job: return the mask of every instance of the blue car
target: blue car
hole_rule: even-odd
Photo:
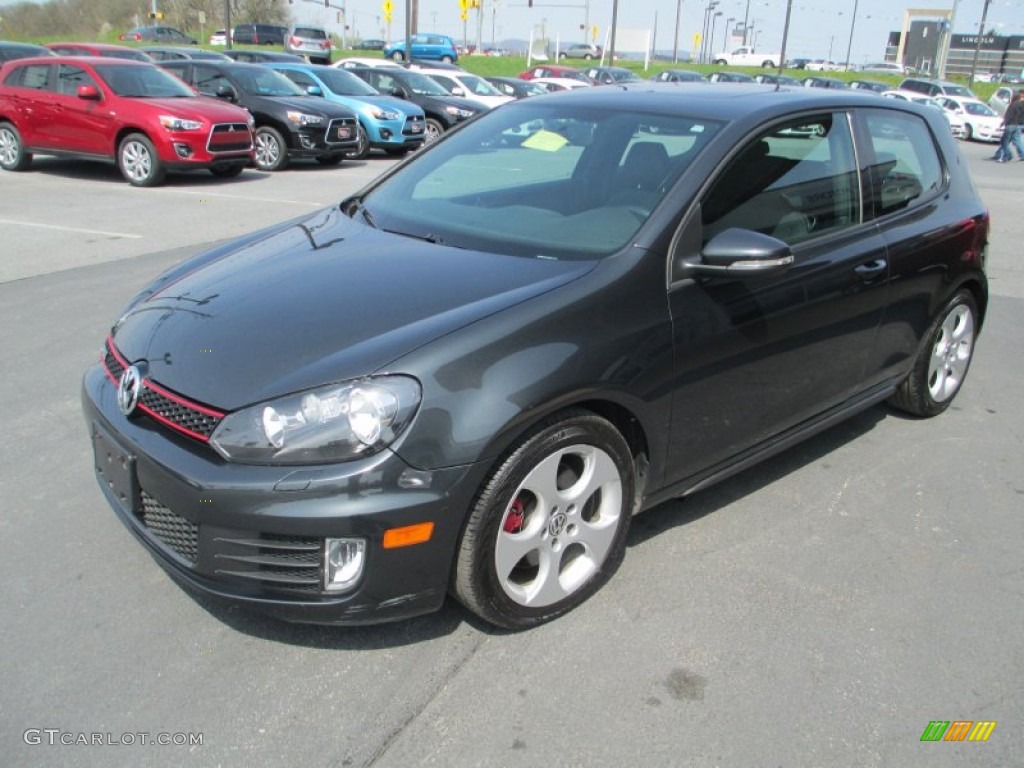
[[[277,71],[311,94],[319,95],[330,101],[344,106],[355,112],[359,122],[359,146],[345,156],[351,159],[362,159],[374,148],[383,150],[389,154],[399,156],[422,145],[424,141],[426,120],[423,109],[405,100],[381,94],[360,78],[341,68],[301,63],[270,62],[266,65]]]
[[[446,63],[455,63],[458,59],[458,52],[452,39],[445,35],[418,33],[411,36],[412,59],[440,61]],[[389,44],[384,50],[384,56],[400,62],[408,59],[405,49],[405,40],[400,40]]]

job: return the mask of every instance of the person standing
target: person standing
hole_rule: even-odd
[[[1011,144],[1016,150],[1019,160],[1024,161],[1024,139],[1022,139],[1022,129],[1024,129],[1024,90],[1017,90],[1007,108],[1003,121],[1003,135],[994,158],[998,162],[1008,162],[1012,159]]]

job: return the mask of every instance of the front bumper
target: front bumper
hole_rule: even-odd
[[[428,473],[416,472],[389,450],[363,460],[323,466],[258,466],[227,463],[207,445],[172,431],[144,415],[123,417],[116,403],[116,388],[99,363],[88,369],[83,381],[83,409],[95,450],[97,480],[120,519],[176,581],[214,599],[241,605],[288,621],[334,624],[365,624],[398,619],[438,610],[445,597],[460,529],[480,478],[476,466],[440,470]],[[365,563],[360,580],[345,594],[330,593],[321,586],[324,538],[360,537],[366,541]],[[435,524],[431,538],[425,543],[393,549],[383,548],[385,530],[425,522]]]
[[[357,120],[353,118],[335,118],[329,121],[326,126],[306,126],[292,130],[288,150],[290,157],[314,157],[351,151],[358,147],[358,137]]]
[[[180,170],[241,165],[246,166],[252,164],[254,152],[253,135],[247,123],[220,123],[211,126],[209,131],[167,131],[156,145],[161,161],[169,167]]]
[[[379,120],[369,125],[368,136],[372,148],[382,149],[405,147],[414,148],[421,145],[425,139],[425,119],[421,117],[411,116],[397,120]]]

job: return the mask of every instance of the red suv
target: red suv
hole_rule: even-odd
[[[0,67],[0,168],[13,172],[28,167],[33,154],[83,157],[115,161],[126,180],[137,186],[159,185],[168,170],[206,169],[217,176],[237,176],[253,159],[253,124],[251,115],[243,108],[201,97],[179,80],[153,64],[126,60],[79,57],[51,57],[14,60]]]

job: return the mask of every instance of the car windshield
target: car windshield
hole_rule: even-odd
[[[336,94],[354,96],[362,96],[375,95],[379,92],[367,83],[351,73],[340,69],[329,67],[324,67],[316,70],[316,74],[331,91]]]
[[[147,54],[140,51],[126,50],[112,50],[109,49],[100,51],[100,56],[108,58],[116,58],[134,60],[146,62],[150,62],[151,58]]]
[[[440,84],[426,76],[418,73],[408,72],[404,72],[398,82],[406,86],[414,93],[418,95],[422,95],[451,96]],[[384,81],[382,77],[382,90]],[[391,77],[390,72],[387,77]]]
[[[459,80],[465,87],[468,94],[480,96],[501,96],[502,94],[492,85],[480,77],[473,75],[459,74]]]
[[[988,106],[980,102],[964,102],[963,104],[965,111],[969,114],[977,116],[997,116],[996,112]]]
[[[584,107],[566,99],[552,103],[528,99],[509,104],[471,122],[366,194],[361,208],[347,208],[354,217],[360,209],[373,227],[448,246],[535,258],[596,260],[613,254],[630,241],[665,194],[721,128],[720,123],[674,114],[633,112],[625,113],[612,107]]]
[[[326,33],[323,29],[300,27],[296,27],[294,30],[294,36],[303,38],[320,39],[326,39]]]
[[[285,77],[277,72],[265,67],[251,67],[247,66],[244,70],[240,68],[231,72],[243,91],[260,96],[307,96],[305,92]]]
[[[95,64],[93,68],[116,95],[129,98],[193,98],[197,95],[180,80],[159,67],[153,66],[142,67],[134,66],[121,66],[109,64]]]

